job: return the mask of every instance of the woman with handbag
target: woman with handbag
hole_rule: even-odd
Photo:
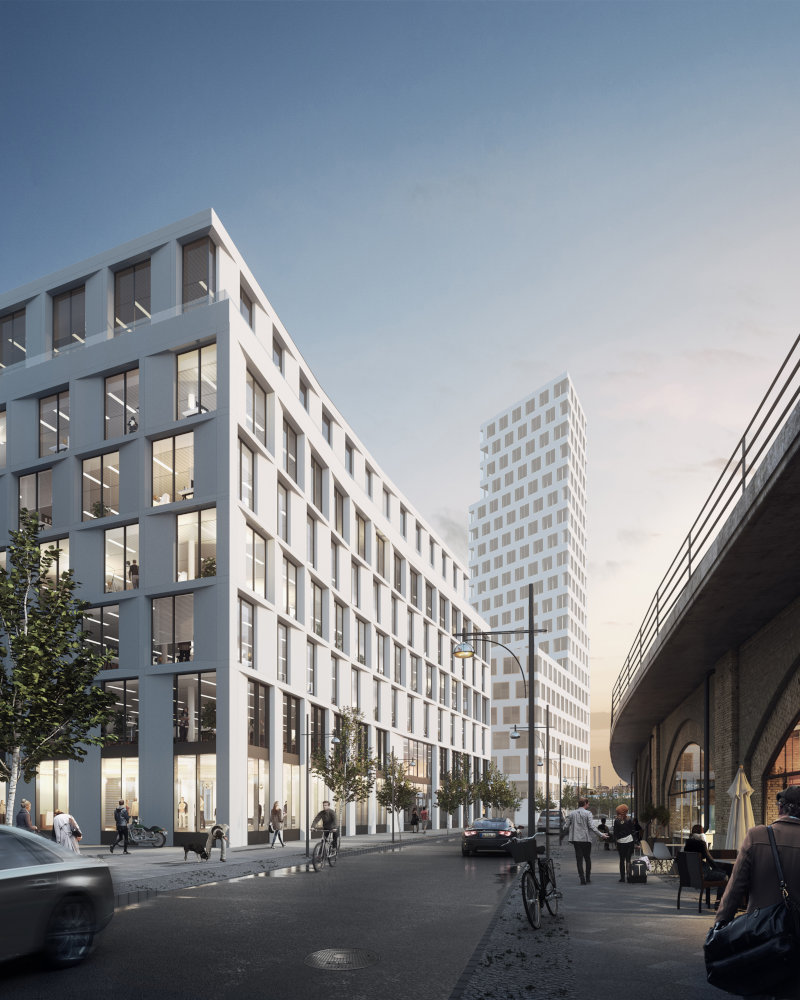
[[[75,820],[71,815],[60,810],[55,810],[53,822],[53,832],[56,842],[62,846],[71,850],[75,853],[80,853],[79,841],[83,836]]]
[[[619,857],[619,871],[620,875],[619,882],[624,883],[629,876],[629,866],[635,848],[639,841],[639,829],[636,820],[628,816],[628,806],[623,803],[616,808],[616,814],[613,824],[613,831],[612,835],[616,843]]]
[[[716,986],[708,960],[739,930],[748,932],[748,944],[761,934],[769,945],[760,952],[759,964],[737,970],[733,985],[719,987],[741,995],[768,994],[780,997],[796,997],[800,995],[800,981],[795,949],[800,945],[796,938],[796,907],[800,902],[800,786],[788,786],[777,795],[779,816],[771,826],[760,825],[751,828],[746,834],[718,909],[717,920],[706,941],[706,961],[710,982]],[[733,942],[737,960],[747,961],[743,947]],[[733,919],[746,897],[747,913],[741,918]],[[756,988],[746,992],[751,974]],[[770,926],[762,931],[759,926],[770,920]],[[716,934],[720,940],[714,943]]]
[[[273,805],[270,815],[270,826],[273,832],[273,837],[271,846],[274,850],[276,840],[280,840],[281,847],[285,846],[282,833],[285,819],[284,811],[280,807],[277,799]]]

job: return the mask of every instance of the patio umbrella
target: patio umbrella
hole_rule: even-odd
[[[743,765],[740,765],[735,779],[728,791],[728,795],[733,799],[729,821],[726,843],[726,849],[739,850],[748,829],[755,825],[754,815],[750,798],[753,790],[745,775]]]

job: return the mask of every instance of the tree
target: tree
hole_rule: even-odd
[[[578,800],[578,791],[576,786],[572,786],[565,783],[562,789],[561,800],[563,809],[568,810],[573,810],[577,808]]]
[[[545,794],[541,789],[536,789],[534,801],[537,811],[541,813],[550,810],[557,810],[558,805],[551,796],[548,800]]]
[[[6,825],[12,824],[17,786],[21,777],[28,781],[34,777],[41,762],[54,757],[82,761],[89,745],[99,745],[115,738],[102,735],[99,728],[112,721],[114,697],[93,683],[99,671],[106,668],[109,656],[96,653],[83,629],[83,613],[89,605],[75,598],[76,584],[69,569],[56,578],[51,568],[58,550],[39,548],[39,516],[24,509],[20,513],[20,528],[11,532],[6,569],[0,568],[0,778],[8,783]]]
[[[452,815],[463,805],[465,810],[464,816],[466,821],[467,807],[477,798],[476,787],[471,780],[468,760],[464,757],[459,757],[454,762],[450,772],[443,775],[440,780],[439,788],[437,792],[437,806]]]
[[[392,751],[389,757],[383,764],[384,784],[377,790],[376,799],[379,804],[392,812],[392,834],[394,839],[394,813],[412,808],[416,801],[416,788],[408,779],[406,766]]]
[[[311,752],[311,772],[322,778],[337,804],[364,800],[368,797],[375,783],[378,761],[372,755],[366,743],[364,717],[358,709],[344,708],[337,718],[336,741],[328,754],[324,748],[317,748]]]
[[[521,806],[521,799],[516,788],[497,767],[494,763],[490,762],[482,778],[477,782],[476,795],[486,806],[495,810],[510,811],[515,811]]]

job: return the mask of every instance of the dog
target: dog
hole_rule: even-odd
[[[188,860],[188,853],[195,853],[198,857],[198,861],[206,861],[209,859],[209,855],[205,848],[205,846],[200,844],[189,844],[184,846],[184,861]]]

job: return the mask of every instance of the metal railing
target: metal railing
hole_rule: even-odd
[[[800,395],[800,340],[798,336],[706,500],[660,583],[646,613],[612,691],[611,724],[612,728],[620,705],[668,617],[675,607],[701,561],[713,544],[720,529],[740,498],[793,411]]]

